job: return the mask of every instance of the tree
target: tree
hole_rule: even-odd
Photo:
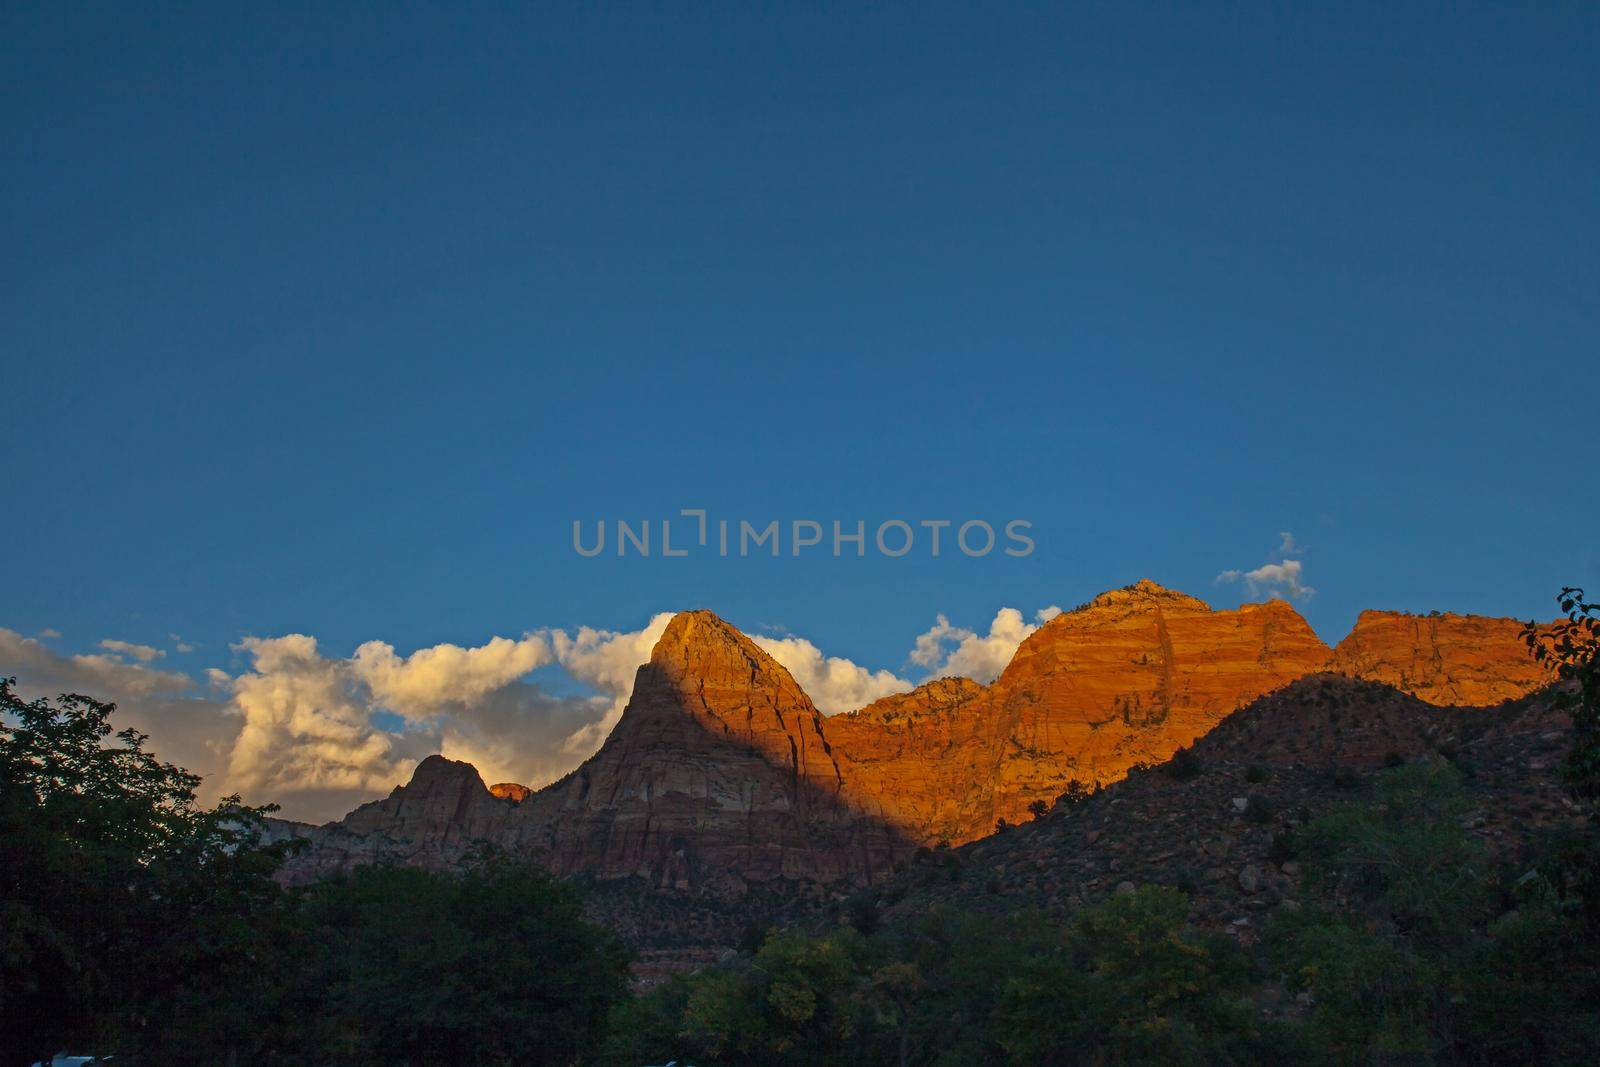
[[[436,872],[396,866],[367,866],[309,888],[304,899],[302,988],[321,990],[324,1054],[337,1049],[339,1062],[348,1064],[574,1062],[599,1047],[607,1015],[626,992],[628,956],[614,936],[584,921],[575,891],[540,870],[488,855],[463,872]]]
[[[1545,628],[1531,620],[1524,626],[1523,637],[1536,660],[1554,670],[1561,681],[1569,684],[1556,692],[1554,699],[1571,713],[1575,733],[1564,771],[1573,796],[1592,802],[1600,798],[1600,604],[1587,602],[1583,588],[1565,587],[1556,598],[1567,618]]]
[[[145,749],[146,736],[130,728],[115,732],[109,722],[116,706],[77,694],[25,702],[9,679],[0,679],[0,1050],[12,1057],[45,1058],[66,1044],[131,1047],[173,1024],[186,982],[247,982],[256,935],[234,920],[280,894],[271,876],[282,859],[281,848],[260,848],[262,818],[272,809],[245,807],[235,795],[206,810],[195,803],[199,777],[159,760]]]

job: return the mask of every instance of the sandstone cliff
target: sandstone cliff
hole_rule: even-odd
[[[992,687],[940,688],[940,682],[829,721],[828,731],[856,801],[922,841],[965,842],[992,832],[998,820],[1022,821],[1033,801],[1051,802],[1074,778],[1090,786],[1117,780],[1135,765],[1162,761],[1212,728],[1223,716],[1264,693],[1326,665],[1330,651],[1296,612],[1283,600],[1214,612],[1205,602],[1142,580],[1054,618],[1027,639]]]
[[[1435,705],[1490,705],[1521,696],[1553,680],[1532,658],[1520,638],[1523,624],[1514,619],[1448,614],[1418,615],[1371,610],[1362,612],[1353,630],[1335,647],[1331,669],[1352,676],[1385,683]]]

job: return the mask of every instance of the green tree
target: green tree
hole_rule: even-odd
[[[598,1049],[608,1013],[626,994],[628,956],[614,936],[585,921],[575,891],[537,869],[490,856],[463,872],[437,872],[393,866],[365,867],[310,888],[304,896],[302,931],[315,941],[302,946],[309,970],[302,986],[322,990],[322,1039],[344,1064],[437,1063],[511,1064],[524,1062],[573,1063]]]
[[[233,796],[208,809],[195,803],[199,778],[146,752],[146,736],[132,729],[112,730],[113,705],[79,695],[26,702],[14,692],[15,679],[0,679],[0,1049],[13,1058],[47,1057],[62,1046],[135,1049],[184,1026],[185,989],[198,982],[231,986],[241,1006],[254,991],[252,955],[261,939],[243,918],[281,895],[271,876],[283,858],[279,848],[259,848],[264,808],[245,807]],[[238,1008],[207,1022],[223,1041],[245,1029]]]
[[[1007,984],[996,1018],[998,1039],[1015,1064],[1122,1063],[1196,1063],[1265,1057],[1272,1034],[1256,1023],[1243,995],[1248,990],[1252,969],[1239,948],[1227,938],[1194,931],[1187,926],[1188,899],[1180,892],[1164,887],[1143,887],[1130,894],[1120,894],[1077,914],[1053,951],[1030,954]]]

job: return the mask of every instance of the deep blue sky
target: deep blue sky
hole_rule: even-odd
[[[1218,571],[1267,563],[1281,530],[1294,532],[1315,598],[1298,606],[1333,641],[1365,606],[1546,615],[1561,583],[1600,584],[1591,466],[1600,353],[1600,13],[1594,8],[1277,7],[902,7],[502,8],[8,4],[0,18],[6,209],[0,216],[5,534],[0,626],[159,643],[179,631],[215,663],[240,635],[307,631],[341,654],[370,637],[408,647],[553,626],[638,627],[654,610],[707,605],[747,628],[778,624],[873,666],[897,667],[936,611],[981,627],[999,606],[1070,605],[1144,575],[1232,607],[1244,590],[1212,584]],[[734,518],[1029,518],[1039,547],[1028,560],[578,560],[569,548],[572,518],[661,517],[694,505]]]

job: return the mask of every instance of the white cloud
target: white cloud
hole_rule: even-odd
[[[1312,598],[1317,591],[1304,582],[1303,562],[1286,557],[1304,553],[1303,546],[1298,545],[1291,532],[1280,532],[1280,545],[1274,555],[1276,559],[1252,570],[1228,569],[1220,572],[1215,580],[1219,584],[1243,581],[1251,598],[1274,597],[1304,601]]]
[[[60,631],[48,627],[38,632],[37,637],[44,639],[58,639],[63,636]]]
[[[355,690],[347,664],[320,656],[315,638],[298,633],[274,638],[246,638],[235,647],[252,657],[253,670],[232,680],[233,706],[244,721],[231,753],[228,768],[229,786],[249,794],[275,794],[314,789],[381,791],[405,777],[416,761],[400,750],[395,735],[378,729],[371,720],[372,706]]]
[[[580,695],[557,697],[525,678],[532,671],[556,661],[551,639],[540,633],[514,640],[498,636],[473,649],[445,643],[401,656],[382,640],[363,643],[349,659],[324,657],[307,634],[248,640],[235,647],[252,655],[254,670],[233,679],[213,668],[208,674],[214,683],[228,685],[244,725],[229,762],[229,781],[235,787],[268,796],[337,792],[348,809],[350,793],[376,795],[406,780],[419,757],[435,752],[473,763],[488,782],[512,781],[539,786],[567,772],[582,758],[570,751],[569,742],[608,714],[613,697]],[[594,677],[610,680],[604,639],[582,642]],[[399,714],[407,724],[399,733],[381,728],[373,716],[382,710]]]
[[[368,641],[358,648],[351,662],[354,674],[369,686],[376,699],[386,707],[410,719],[423,720],[454,703],[472,704],[555,659],[548,642],[542,636],[530,635],[516,641],[497,636],[481,647],[469,649],[446,643],[418,650],[405,659],[397,656],[392,645],[379,641]]]
[[[786,668],[823,714],[832,715],[857,709],[882,697],[911,690],[914,684],[886,670],[873,671],[842,657],[826,657],[811,641],[797,637],[776,638],[756,636],[751,639]]]
[[[148,663],[166,655],[163,650],[151,646],[111,639],[106,639],[99,642],[99,647],[120,655],[135,659],[142,663]]]
[[[909,657],[911,662],[928,670],[930,677],[965,676],[984,683],[992,682],[1007,666],[1022,642],[1042,625],[1061,613],[1061,608],[1053,605],[1035,612],[1034,623],[1027,623],[1019,609],[1008,607],[1000,609],[992,621],[987,634],[981,635],[972,630],[952,625],[944,614],[937,615],[935,625],[917,637]]]

